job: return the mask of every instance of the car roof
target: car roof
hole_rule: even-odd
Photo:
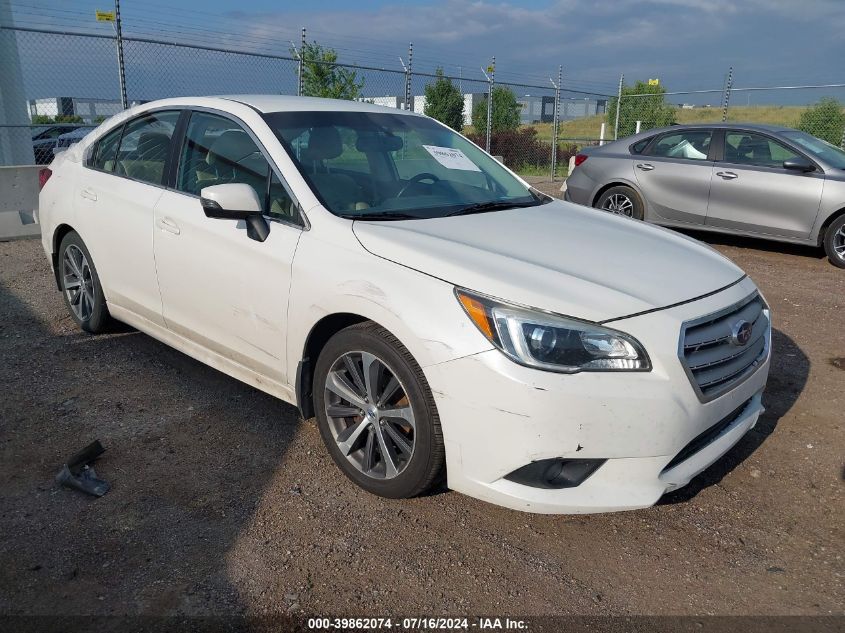
[[[255,94],[251,95],[222,95],[217,98],[234,101],[247,105],[263,113],[291,111],[333,111],[356,112],[386,112],[413,115],[413,112],[385,106],[381,106],[362,101],[281,95],[268,95]]]
[[[640,133],[637,137],[651,136],[653,134],[672,131],[681,131],[687,129],[699,129],[703,128],[720,129],[736,129],[774,133],[779,132],[792,131],[795,129],[785,126],[755,123],[735,122],[704,122],[692,124],[681,124],[648,130]]]

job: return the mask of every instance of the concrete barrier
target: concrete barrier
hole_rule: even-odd
[[[6,166],[0,167],[0,241],[6,241],[15,239],[34,238],[40,236],[40,227],[37,216],[39,187],[38,178],[38,172],[43,167],[36,165],[26,166]]]

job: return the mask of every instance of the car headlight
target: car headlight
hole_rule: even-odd
[[[589,322],[564,317],[534,309],[508,304],[456,288],[456,294],[466,313],[486,338],[506,355],[517,363],[544,370],[566,373],[586,371],[649,371],[652,365],[640,342],[627,334]]]

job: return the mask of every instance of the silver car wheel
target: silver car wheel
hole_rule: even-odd
[[[633,217],[634,203],[629,197],[623,194],[617,193],[608,197],[603,203],[601,209],[612,212],[612,213],[629,217]]]
[[[324,385],[326,414],[330,430],[341,452],[353,466],[363,474],[376,479],[391,479],[402,473],[413,456],[416,433],[415,419],[407,391],[394,372],[383,360],[368,352],[350,352],[335,360],[328,374]]]
[[[70,306],[75,316],[81,321],[86,321],[91,317],[94,307],[94,284],[90,265],[84,253],[78,246],[72,244],[66,247],[62,263],[63,286]]]
[[[833,249],[836,254],[840,259],[845,260],[845,224],[839,230],[833,237]]]

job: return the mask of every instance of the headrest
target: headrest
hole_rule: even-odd
[[[308,145],[302,153],[301,158],[308,161],[312,161],[325,160],[335,158],[341,154],[343,150],[342,140],[338,131],[335,127],[328,126],[326,127],[317,127],[310,130]]]
[[[167,134],[160,132],[145,132],[140,134],[136,149],[137,154],[147,159],[164,159],[169,149],[170,142],[170,138]]]
[[[212,165],[220,163],[229,164],[237,163],[245,157],[256,152],[256,144],[245,131],[237,130],[229,130],[220,135],[210,146],[206,159],[207,164]]]

